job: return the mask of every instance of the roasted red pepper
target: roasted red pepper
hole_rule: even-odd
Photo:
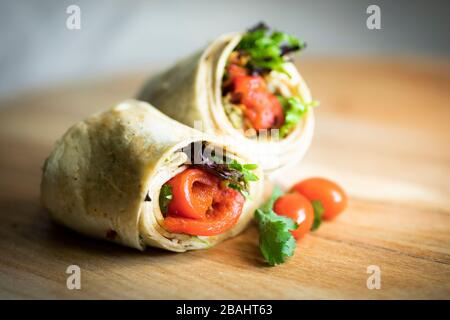
[[[261,76],[253,76],[243,75],[235,71],[234,74],[238,74],[233,79],[234,89],[233,93],[239,97],[242,104],[245,105],[244,115],[250,122],[253,128],[257,130],[266,129],[279,128],[284,122],[284,116],[282,106],[275,95],[268,91],[265,81]]]
[[[233,79],[238,76],[244,76],[248,74],[247,71],[247,69],[238,65],[234,64],[230,64],[228,68],[228,75],[230,79]]]
[[[213,195],[217,192],[219,179],[215,176],[199,169],[192,168],[186,170],[172,178],[168,183],[172,188],[172,201],[169,203],[168,210],[169,215],[173,215],[187,218],[198,219],[204,219],[207,211],[211,207],[213,200]]]
[[[240,216],[245,200],[241,193],[235,190],[222,185],[220,179],[212,174],[197,168],[189,168],[179,174],[167,182],[172,188],[172,199],[168,207],[167,215],[164,221],[164,226],[169,232],[176,233],[182,233],[201,236],[211,236],[220,234],[232,228],[237,222]]]

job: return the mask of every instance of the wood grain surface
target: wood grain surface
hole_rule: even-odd
[[[253,225],[241,235],[208,250],[177,254],[150,248],[143,253],[116,245],[86,238],[51,222],[38,200],[41,167],[55,140],[73,123],[91,113],[134,95],[142,82],[155,68],[143,68],[142,73],[115,75],[104,81],[71,81],[46,90],[1,99],[0,112],[0,298],[107,298],[256,299],[260,298],[291,299],[331,298],[336,299],[450,298],[450,63],[446,62],[425,62],[417,60],[306,60],[298,66],[321,105],[317,110],[317,124],[313,144],[302,163],[278,182],[286,187],[303,177],[317,175],[329,177],[341,183],[350,195],[349,209],[335,221],[323,224],[319,230],[303,239],[299,244],[295,256],[285,264],[274,268],[265,266],[258,250],[258,233]],[[66,286],[66,269],[71,263],[81,267],[81,290],[68,290]],[[381,270],[381,289],[369,290],[366,285],[368,265],[378,265]]]

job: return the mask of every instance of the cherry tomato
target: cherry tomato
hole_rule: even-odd
[[[276,214],[284,216],[291,218],[298,224],[298,228],[290,231],[296,240],[302,237],[309,232],[311,228],[314,221],[314,211],[312,206],[309,200],[305,197],[300,194],[296,193],[289,193],[280,197],[275,201],[273,209]]]
[[[211,207],[214,195],[218,187],[219,179],[215,176],[203,170],[195,168],[190,168],[177,175],[167,182],[172,188],[172,192],[173,198],[168,207],[168,214],[172,214],[189,218],[204,218],[207,210]]]
[[[311,201],[320,201],[324,209],[322,219],[328,220],[332,219],[342,212],[347,207],[347,196],[342,188],[335,183],[327,179],[315,177],[317,178],[310,178],[300,182],[293,186],[292,190],[297,192],[303,195]]]

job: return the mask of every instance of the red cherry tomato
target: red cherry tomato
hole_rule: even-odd
[[[343,211],[344,211],[347,205],[347,195],[341,187],[335,183],[327,179],[315,177],[317,178],[310,178],[300,182],[293,186],[292,190],[297,192],[303,195],[311,201],[320,201],[324,209],[322,219],[329,220],[334,218]]]
[[[309,200],[303,196],[297,193],[289,193],[280,197],[275,201],[273,209],[276,214],[284,216],[291,218],[298,224],[298,228],[295,230],[291,230],[292,235],[297,239],[302,237],[309,232],[311,228],[314,221],[314,211],[312,206]]]

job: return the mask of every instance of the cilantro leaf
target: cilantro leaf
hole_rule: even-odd
[[[233,159],[228,165],[229,168],[236,170],[242,173],[243,177],[245,183],[248,183],[250,181],[258,181],[259,179],[255,174],[251,172],[251,170],[255,170],[258,166],[255,164],[245,164],[243,165],[239,163],[235,160]]]
[[[285,262],[286,258],[291,256],[294,254],[296,246],[296,242],[290,231],[299,227],[292,219],[282,216],[277,215],[272,208],[275,201],[282,193],[279,188],[275,188],[271,197],[265,204],[255,211],[255,217],[258,222],[260,235],[259,236],[259,240],[260,250],[266,262],[272,266]]]
[[[238,191],[247,198],[249,198],[248,186],[249,182],[254,181],[258,181],[259,177],[251,171],[256,169],[259,167],[255,164],[241,164],[234,159],[225,163],[213,166],[215,170],[222,173],[222,177],[226,178],[227,186]],[[225,173],[229,173],[226,176]]]
[[[188,156],[193,166],[198,166],[219,177],[224,180],[228,187],[235,189],[248,198],[248,192],[249,182],[259,180],[258,176],[252,172],[251,172],[259,167],[255,164],[241,164],[234,159],[230,159],[224,154],[222,150],[207,145],[205,141],[200,142],[194,142],[182,149],[184,153]]]
[[[259,209],[255,213],[259,222],[260,238],[260,250],[267,263],[272,266],[285,262],[286,257],[289,257],[293,255],[296,247],[296,242],[289,230],[292,230],[296,228],[295,222],[291,219],[281,216],[276,215],[273,211],[266,213]]]
[[[280,127],[280,137],[282,138],[289,134],[294,128],[300,120],[306,113],[309,109],[309,108],[318,106],[318,101],[312,101],[308,103],[302,102],[299,98],[295,97],[286,98],[282,96],[278,95],[277,97],[283,107],[284,112],[285,116],[285,120],[284,124]]]
[[[284,56],[291,52],[298,51],[305,48],[306,44],[295,37],[279,31],[269,32],[269,28],[265,24],[260,24],[256,27],[251,29],[246,33],[243,36],[236,49],[247,53],[250,57],[247,67],[254,70],[274,70],[286,73],[283,66],[285,61]]]
[[[245,164],[244,163],[243,168],[249,170],[254,170],[258,168],[259,167],[255,164]]]
[[[321,202],[317,200],[313,200],[311,203],[313,207],[314,211],[314,221],[311,230],[314,230],[318,229],[322,221],[322,216],[325,210]]]
[[[165,214],[167,213],[168,206],[170,202],[173,198],[172,188],[170,185],[166,184],[164,184],[161,188],[159,196],[159,203],[162,213]]]

